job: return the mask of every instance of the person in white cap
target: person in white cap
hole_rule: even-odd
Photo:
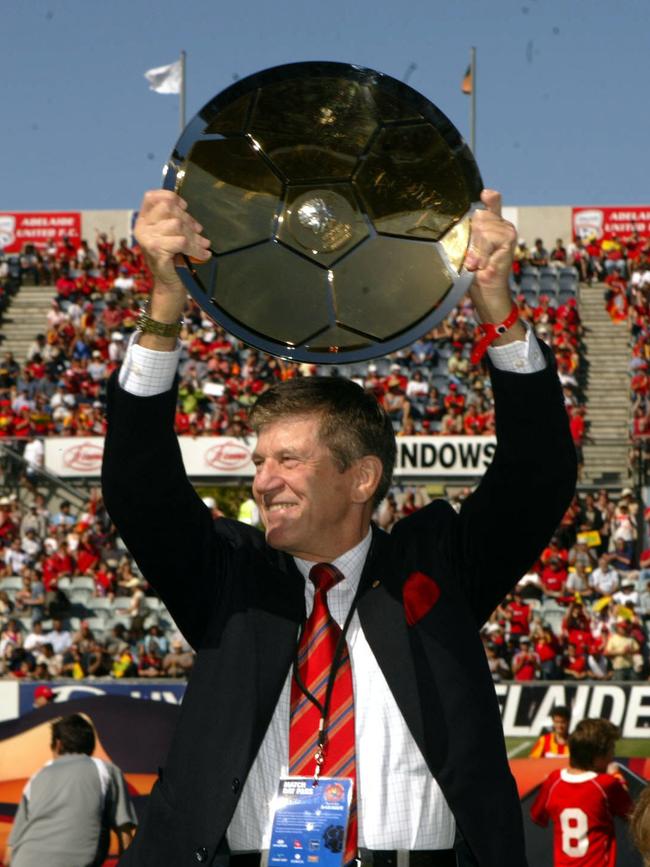
[[[121,332],[112,332],[110,342],[108,348],[108,353],[110,361],[115,363],[119,363],[123,360],[125,355],[124,336]]]

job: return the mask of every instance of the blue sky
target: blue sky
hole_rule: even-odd
[[[275,0],[212,0],[155,0],[3,0],[0,12],[3,37],[2,116],[2,160],[0,172],[0,210],[64,210],[138,207],[143,190],[161,185],[161,169],[179,133],[178,97],[150,92],[142,73],[175,60],[183,48],[187,53],[187,119],[234,79],[280,63],[320,59],[356,63],[400,78],[416,63],[408,82],[439,106],[469,138],[469,100],[459,89],[472,45],[477,47],[477,158],[485,183],[502,190],[506,204],[650,204],[646,149],[650,140],[648,101],[648,0],[411,0],[407,3],[394,0]]]

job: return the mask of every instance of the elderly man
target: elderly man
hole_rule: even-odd
[[[518,795],[508,770],[499,712],[478,630],[501,599],[533,563],[570,503],[575,480],[575,457],[552,357],[522,323],[514,321],[508,281],[516,232],[500,215],[500,194],[490,190],[481,194],[486,209],[475,213],[466,264],[476,275],[471,295],[481,322],[504,325],[489,350],[499,446],[478,490],[464,501],[460,513],[438,500],[397,523],[389,536],[371,524],[371,515],[389,487],[396,449],[390,421],[371,395],[341,377],[301,377],[271,388],[257,401],[250,419],[256,433],[254,493],[265,532],[226,518],[215,521],[186,479],[173,429],[178,324],[187,296],[173,264],[178,253],[207,262],[209,243],[181,200],[168,190],[146,195],[135,232],[155,279],[149,310],[110,390],[110,416],[103,475],[105,503],[146,578],[156,587],[197,656],[184,701],[182,718],[168,760],[153,791],[144,823],[122,864],[220,864],[228,854],[234,867],[256,867],[276,840],[273,805],[281,778],[336,778],[336,791],[351,791],[348,815],[334,837],[315,835],[313,846],[336,846],[340,863],[456,865],[455,841],[466,861],[484,867],[522,867],[526,863]],[[475,782],[490,780],[489,799]]]

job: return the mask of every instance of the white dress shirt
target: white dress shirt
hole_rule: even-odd
[[[355,731],[358,792],[359,846],[371,849],[445,849],[452,848],[455,834],[455,821],[440,788],[428,769],[426,763],[407,726],[361,628],[359,617],[355,611],[346,637],[350,654],[355,700]],[[271,829],[271,808],[280,777],[287,775],[289,732],[291,672],[289,672],[271,722],[250,772],[228,831],[228,842],[233,851],[268,849]],[[333,562],[345,577],[327,593],[328,605],[335,620],[342,627],[352,604],[370,545],[372,535],[370,530],[363,541]],[[313,606],[314,589],[310,580],[305,581],[305,595],[307,617]],[[297,567],[306,579],[313,563],[295,558]]]
[[[354,684],[357,776],[358,786],[359,846],[371,849],[447,849],[453,846],[455,835],[455,820],[443,794],[427,765],[409,730],[362,630],[359,617],[354,613],[347,635]],[[268,850],[272,821],[272,806],[280,777],[287,775],[291,676],[289,672],[273,716],[243,789],[227,833],[230,849],[237,852]],[[137,334],[132,338],[119,376],[120,385],[132,394],[149,397],[170,389],[178,365],[180,346],[170,353],[150,350],[137,345]],[[342,626],[350,609],[361,575],[371,540],[370,530],[364,540],[333,562],[346,578],[328,592],[328,602],[333,618]],[[530,327],[526,325],[526,339],[487,350],[496,368],[519,373],[530,373],[544,368],[545,360]],[[307,616],[313,605],[314,588],[310,581],[305,580],[305,597]],[[295,558],[297,567],[306,579],[313,563]]]

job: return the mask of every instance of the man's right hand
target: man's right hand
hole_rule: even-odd
[[[154,278],[149,314],[152,318],[165,323],[173,323],[179,320],[184,309],[187,293],[176,271],[176,263],[180,263],[182,254],[199,263],[207,262],[211,256],[209,239],[202,236],[202,227],[188,212],[186,202],[174,192],[162,189],[145,192],[134,233]]]

